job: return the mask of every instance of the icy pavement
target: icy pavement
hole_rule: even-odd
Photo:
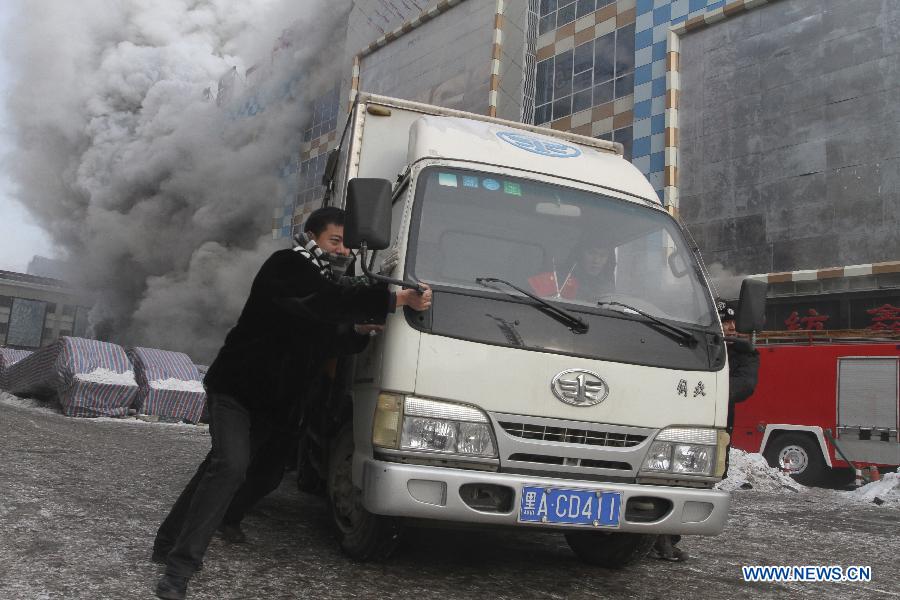
[[[867,492],[844,492],[811,488],[735,491],[729,522],[723,534],[712,538],[686,537],[681,544],[693,557],[683,564],[648,559],[622,572],[591,568],[576,561],[559,534],[502,530],[475,532],[413,529],[396,556],[386,564],[355,564],[338,552],[330,527],[327,509],[321,499],[299,493],[288,480],[244,522],[251,544],[235,546],[214,538],[203,569],[191,583],[188,597],[196,600],[270,598],[406,598],[420,600],[459,598],[539,599],[586,598],[755,598],[873,598],[900,597],[897,533],[900,529],[900,510],[887,504],[878,507],[864,497]],[[156,527],[208,449],[209,437],[205,427],[153,424],[131,419],[70,419],[43,404],[6,396],[0,398],[0,600],[148,598],[161,569],[148,561]],[[870,565],[875,579],[870,583],[747,583],[741,580],[741,565]]]

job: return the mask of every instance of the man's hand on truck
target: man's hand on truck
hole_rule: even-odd
[[[401,290],[396,293],[397,302],[397,306],[407,306],[416,311],[423,311],[427,310],[431,307],[432,299],[432,290],[425,284],[420,284],[424,291],[420,293],[419,291],[411,289],[405,289]]]

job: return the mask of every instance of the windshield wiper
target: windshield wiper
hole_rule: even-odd
[[[646,312],[632,306],[619,302],[606,302],[602,301],[597,303],[598,306],[618,306],[636,313],[657,324],[673,334],[682,342],[692,347],[697,344],[698,341],[694,334],[689,331],[670,324]]]
[[[501,283],[523,294],[536,302],[553,316],[569,326],[574,333],[583,334],[589,330],[589,325],[579,317],[569,312],[550,303],[536,295],[508,281],[502,279],[491,277],[478,277],[474,280],[481,285],[489,283]]]

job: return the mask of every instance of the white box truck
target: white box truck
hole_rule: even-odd
[[[361,261],[369,274],[385,264],[393,285],[427,283],[434,291],[433,307],[426,313],[396,311],[364,353],[344,365],[325,417],[309,425],[301,471],[307,482],[315,468],[322,474],[344,552],[361,560],[389,555],[405,523],[559,529],[577,555],[588,563],[618,568],[646,555],[658,534],[716,535],[724,528],[730,494],[712,488],[725,470],[728,370],[721,326],[701,263],[676,220],[663,209],[649,181],[621,155],[620,144],[397,99],[360,94],[353,105],[346,130],[326,169],[327,202],[348,208],[347,245],[363,247]],[[738,317],[748,323],[753,302]]]

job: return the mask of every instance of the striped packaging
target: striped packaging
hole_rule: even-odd
[[[5,371],[14,364],[18,362],[32,354],[32,351],[28,350],[23,350],[4,347],[0,347],[0,390],[6,390],[8,387],[5,381]]]
[[[200,419],[206,400],[206,394],[202,385],[199,372],[189,357],[182,353],[138,347],[128,348],[128,353],[135,367],[136,380],[139,386],[135,407],[139,413],[183,420],[195,423]]]
[[[114,344],[81,338],[61,337],[58,341],[33,353],[8,369],[6,377],[9,391],[16,394],[43,397],[57,396],[64,415],[77,417],[124,416],[136,397],[138,389],[131,363],[123,348]]]

